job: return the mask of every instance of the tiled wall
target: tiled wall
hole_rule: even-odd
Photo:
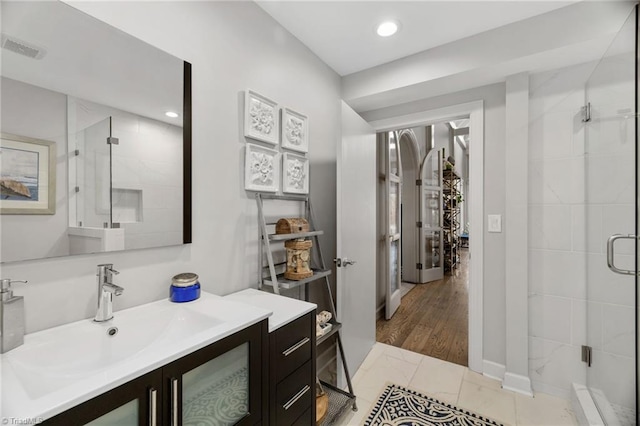
[[[80,107],[76,109],[78,126],[82,128],[88,123],[95,123],[84,132],[85,136],[85,170],[84,183],[91,188],[96,188],[97,200],[92,197],[94,191],[88,191],[83,200],[85,225],[99,227],[104,221],[108,221],[109,205],[109,182],[105,187],[100,181],[109,178],[109,150],[103,140],[109,132],[108,120],[104,126],[102,121],[111,116],[111,135],[119,139],[119,144],[111,146],[111,177],[113,213],[113,222],[120,223],[125,230],[125,249],[133,249],[182,244],[182,128],[177,126],[83,100],[73,99]],[[99,139],[99,143],[92,143],[92,139]],[[89,137],[95,133],[96,137]]]
[[[634,188],[635,184],[635,141],[633,121],[623,116],[634,107],[633,56],[618,55],[593,63],[532,75],[530,83],[529,165],[529,302],[530,376],[535,390],[568,396],[572,381],[603,390],[611,402],[627,406],[634,405],[634,278],[613,274],[606,266],[606,239],[613,233],[631,234],[635,232]],[[622,243],[617,246],[616,262],[621,267],[634,267],[633,247]],[[592,104],[593,120],[586,126],[581,120],[581,107],[585,102],[585,94]],[[593,366],[589,369],[581,360],[581,344],[594,347]]]

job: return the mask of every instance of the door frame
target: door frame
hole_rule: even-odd
[[[470,228],[474,234],[474,238],[470,238],[469,244],[470,252],[469,287],[469,298],[468,305],[469,309],[468,328],[469,332],[468,349],[468,363],[471,370],[483,373],[483,284],[484,208],[484,104],[482,100],[430,110],[368,122],[377,132],[390,131],[402,128],[408,128],[433,124],[466,116],[470,117],[469,129],[471,142],[469,146],[469,191],[470,209],[469,216]]]

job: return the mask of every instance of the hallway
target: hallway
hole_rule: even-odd
[[[460,251],[460,265],[451,276],[447,275],[444,279],[426,284],[418,284],[403,298],[400,306],[391,320],[379,319],[376,325],[376,341],[464,366],[468,366],[468,264],[469,252],[467,248]]]

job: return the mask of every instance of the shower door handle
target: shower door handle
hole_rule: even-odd
[[[635,235],[630,235],[614,234],[608,238],[607,243],[607,264],[610,270],[616,273],[626,275],[637,275],[636,271],[620,269],[616,267],[614,263],[615,253],[614,245],[616,240],[621,239],[629,239],[636,240],[639,238]]]

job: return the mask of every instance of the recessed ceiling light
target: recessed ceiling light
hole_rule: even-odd
[[[398,25],[396,22],[392,21],[386,21],[378,25],[378,26],[376,31],[378,35],[382,37],[386,37],[390,36],[394,34],[398,31]]]
[[[180,115],[177,113],[172,111],[168,111],[164,114],[167,116],[171,118],[176,118]]]

